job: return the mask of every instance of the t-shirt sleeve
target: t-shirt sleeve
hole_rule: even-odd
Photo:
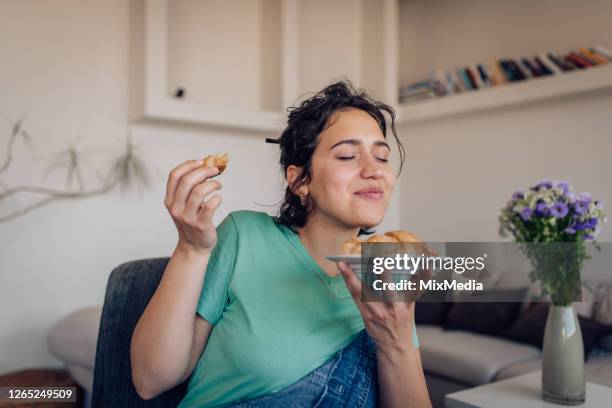
[[[217,227],[217,243],[211,254],[207,267],[201,294],[197,305],[196,312],[213,325],[218,322],[228,300],[228,289],[231,277],[234,269],[237,251],[238,234],[234,220],[230,213]]]

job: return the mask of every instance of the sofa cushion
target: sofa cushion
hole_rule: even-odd
[[[86,367],[82,365],[68,364],[66,367],[72,378],[78,383],[89,393],[91,393],[93,389],[93,376],[94,372],[93,368]]]
[[[98,333],[101,313],[101,306],[96,306],[78,310],[68,315],[51,328],[47,337],[47,347],[51,354],[68,364],[75,364],[90,368],[94,368]]]
[[[521,309],[522,302],[503,301],[506,299],[523,299],[527,294],[527,288],[520,288],[516,289],[508,289],[492,290],[472,297],[472,301],[456,303],[452,306],[447,316],[443,327],[448,330],[460,330],[483,334],[493,335],[510,325],[517,317]]]
[[[541,348],[542,346],[546,322],[550,305],[549,303],[534,303],[530,309],[520,315],[512,326],[502,331],[499,335],[508,339],[528,344]],[[591,351],[600,339],[607,335],[612,334],[612,326],[605,325],[584,317],[578,316],[583,340],[585,359],[587,359]]]
[[[510,378],[537,371],[542,369],[542,358],[536,358],[534,359],[520,362],[509,366],[502,369],[497,373],[495,377],[495,381],[499,381]]]
[[[417,329],[420,342],[420,349],[424,369],[427,373],[448,378],[467,385],[480,385],[492,381],[495,376],[501,369],[520,362],[539,358],[541,354],[538,348],[498,338],[461,331],[446,331],[438,326],[419,325]]]
[[[604,337],[599,341],[598,346],[609,351],[612,351],[612,334],[611,334]]]
[[[420,301],[415,303],[415,324],[434,325],[439,325],[443,324],[448,312],[450,309],[452,304],[449,302],[440,302]]]

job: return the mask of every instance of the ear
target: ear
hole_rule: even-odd
[[[294,165],[289,165],[286,172],[286,176],[289,188],[295,193],[293,194],[298,194],[298,192],[294,191],[293,187],[297,179],[298,179],[302,172],[302,168]]]

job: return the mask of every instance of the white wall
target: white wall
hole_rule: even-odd
[[[610,178],[612,171],[612,118],[609,113],[612,102],[612,92],[591,96],[570,98],[546,103],[542,102],[528,105],[445,119],[412,126],[403,126],[400,131],[408,154],[408,166],[402,178],[400,206],[403,226],[417,232],[429,241],[499,241],[497,216],[515,190],[526,188],[545,178],[569,181],[580,192],[586,191],[603,200],[606,212],[610,214],[612,203],[612,188]],[[608,221],[599,237],[600,241],[612,241],[612,225]]]

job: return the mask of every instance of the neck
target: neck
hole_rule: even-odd
[[[360,228],[346,227],[328,220],[316,213],[307,220],[307,222],[303,227],[297,228],[300,240],[309,253],[317,262],[328,275],[334,276],[339,273],[335,263],[324,258],[329,255],[342,254],[342,245],[348,240],[358,234]]]

